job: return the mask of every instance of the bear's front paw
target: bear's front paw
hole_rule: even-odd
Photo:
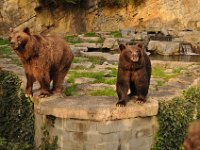
[[[136,101],[137,104],[142,104],[146,102],[146,99],[141,98],[137,98]]]
[[[49,93],[41,93],[37,96],[40,98],[43,98],[48,97],[52,94]]]
[[[117,107],[125,107],[126,105],[126,101],[124,100],[119,100],[116,104]]]
[[[32,98],[34,96],[31,94],[25,94],[25,97],[28,98]]]

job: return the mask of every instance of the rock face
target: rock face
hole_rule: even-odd
[[[195,0],[191,1],[185,0],[177,1],[175,4],[173,0],[144,0],[138,5],[131,4],[121,8],[117,7],[102,7],[99,3],[100,0],[87,0],[82,4],[78,5],[68,4],[63,7],[63,5],[60,5],[58,1],[52,0],[46,1],[43,5],[39,3],[39,0],[1,0],[0,5],[0,36],[6,35],[10,27],[17,27],[22,28],[25,26],[29,26],[35,32],[47,32],[51,31],[59,33],[74,33],[88,31],[108,31],[121,29],[126,28],[138,28],[142,29],[146,28],[148,29],[155,28],[159,29],[164,28],[189,29],[196,29],[200,27],[200,6],[200,0]]]
[[[148,50],[156,53],[162,55],[179,55],[179,50],[180,44],[179,42],[163,41],[150,41],[148,45]]]
[[[83,8],[78,8],[73,5],[66,5],[63,9],[62,5],[56,3],[52,5],[53,0],[46,1],[45,2],[44,4],[40,4],[38,0],[4,0],[0,2],[0,36],[6,36],[8,32],[10,27],[17,28],[21,29],[27,26],[31,28],[34,33],[48,32],[51,31],[55,32],[59,34],[62,34],[70,32],[73,33],[78,32],[82,32],[86,30],[85,25],[85,19],[82,18],[85,13]]]

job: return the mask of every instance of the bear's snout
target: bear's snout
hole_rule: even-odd
[[[18,43],[13,41],[11,41],[10,44],[13,49],[16,50],[18,49]]]
[[[139,54],[137,52],[133,52],[131,56],[131,61],[134,62],[138,62],[139,60]]]

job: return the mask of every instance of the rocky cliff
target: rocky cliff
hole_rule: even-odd
[[[112,6],[106,7],[100,6],[98,0],[82,0],[82,3],[78,5],[66,4],[63,8],[63,5],[54,0],[43,1],[41,4],[41,0],[0,0],[0,35],[5,36],[8,32],[10,27],[14,27],[22,28],[29,25],[33,32],[47,32],[51,31],[64,34],[67,33],[73,33],[91,31],[105,31],[118,30],[123,28],[156,29],[160,29],[164,28],[167,29],[171,28],[180,29],[196,29],[200,28],[200,0],[144,0],[138,5],[131,4],[123,7],[116,7]]]

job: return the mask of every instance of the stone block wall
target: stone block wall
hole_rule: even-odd
[[[128,104],[127,108],[121,108],[115,107],[115,98],[105,97],[81,97],[75,98],[71,97],[61,98],[61,97],[54,99],[55,97],[47,101],[42,100],[36,105],[36,123],[35,127],[36,131],[35,136],[35,141],[37,145],[40,145],[42,136],[41,127],[45,124],[49,132],[51,137],[58,136],[58,144],[60,150],[150,150],[153,143],[157,128],[158,128],[156,119],[155,115],[157,114],[158,104],[156,100],[150,100],[148,103],[144,104],[140,107],[139,104],[133,103]],[[136,114],[138,115],[132,117],[122,114],[122,113],[126,114],[127,112]],[[48,119],[50,115],[55,117],[55,120]],[[103,105],[97,105],[101,98]],[[99,109],[101,109],[103,117],[99,115]],[[107,116],[103,113],[105,109],[107,113]],[[142,107],[147,111],[144,111],[140,108]],[[73,101],[70,105],[69,101]],[[109,116],[108,110],[111,112]],[[84,99],[85,102],[81,104]],[[66,102],[66,105],[63,104]]]
[[[145,118],[140,118],[128,119],[109,121],[95,122],[97,121],[88,121],[82,120],[68,119],[56,118],[55,122],[54,127],[50,127],[51,134],[58,137],[58,144],[62,150],[72,150],[76,149],[85,150],[134,150],[150,150],[152,145],[155,133],[156,126],[155,122],[154,117],[147,117]]]

